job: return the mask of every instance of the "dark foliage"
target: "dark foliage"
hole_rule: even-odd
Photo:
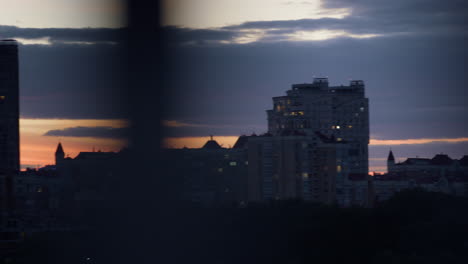
[[[392,199],[373,209],[357,208],[339,208],[293,201],[272,202],[267,205],[255,204],[244,208],[226,207],[212,209],[189,206],[179,206],[163,210],[152,209],[159,213],[155,219],[124,217],[115,211],[112,218],[121,224],[120,228],[106,228],[106,223],[96,223],[99,231],[49,234],[38,234],[26,240],[16,258],[10,263],[29,263],[33,260],[43,260],[47,263],[87,263],[86,258],[90,257],[93,263],[117,263],[134,260],[140,264],[159,260],[165,263],[371,263],[467,263],[468,257],[467,199],[436,193],[431,193],[416,189],[399,193]],[[125,225],[129,223],[134,224],[131,228]]]

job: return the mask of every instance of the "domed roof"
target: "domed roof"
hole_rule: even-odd
[[[202,148],[205,149],[220,149],[222,148],[214,139],[213,141],[213,136],[210,136],[210,140],[208,140]]]

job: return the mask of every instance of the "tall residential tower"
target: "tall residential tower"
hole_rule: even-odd
[[[322,134],[333,138],[337,141],[344,141],[348,143],[350,147],[348,155],[350,163],[350,173],[363,174],[368,174],[369,115],[368,100],[365,96],[364,89],[364,82],[360,80],[355,80],[351,81],[349,86],[329,86],[328,78],[315,78],[313,83],[297,84],[292,84],[292,89],[287,91],[285,96],[273,97],[273,110],[267,110],[268,118],[268,127],[269,133],[275,136],[287,135],[298,132],[311,135],[318,132]]]
[[[0,209],[9,210],[13,208],[14,201],[13,192],[13,178],[19,171],[19,102],[18,45],[15,40],[8,39],[6,40],[0,40]]]

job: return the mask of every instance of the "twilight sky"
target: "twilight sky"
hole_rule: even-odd
[[[266,132],[266,110],[272,107],[271,97],[282,95],[294,83],[312,82],[313,77],[328,76],[331,85],[347,84],[350,79],[363,79],[366,84],[366,94],[370,101],[371,143],[370,147],[371,171],[383,171],[388,150],[392,148],[397,159],[408,157],[429,157],[442,152],[456,158],[468,153],[467,93],[468,35],[468,3],[464,1],[411,0],[380,1],[360,0],[293,1],[283,0],[166,0],[164,4],[165,67],[162,73],[164,85],[178,99],[170,103],[164,123],[173,135],[165,143],[170,146],[200,147],[211,133],[225,146],[232,145],[237,135]],[[59,139],[63,142],[66,153],[68,140],[73,154],[81,149],[88,150],[93,146],[115,150],[124,145],[121,139],[126,126],[123,115],[116,106],[125,97],[118,92],[121,83],[114,73],[121,71],[117,33],[126,24],[122,14],[125,7],[121,0],[90,1],[43,1],[34,9],[39,1],[21,1],[14,4],[10,1],[0,0],[0,6],[5,6],[0,13],[0,38],[13,37],[20,39],[21,87],[21,108],[22,124],[33,124],[40,127],[29,131],[36,137],[27,136],[22,125],[22,164],[45,164],[45,150],[42,161],[30,162],[24,158],[26,146],[34,146],[27,138],[34,138],[36,142],[49,142],[46,148],[54,148]],[[52,125],[47,122],[33,122],[38,119],[59,122]]]
[[[390,147],[400,161],[406,157],[429,157],[442,152],[457,158],[468,153],[467,93],[468,33],[468,3],[464,1],[408,0],[384,1],[367,0],[347,1],[334,0],[316,1],[207,1],[171,0],[166,2],[167,16],[164,21],[168,40],[166,53],[170,59],[166,74],[166,85],[180,100],[168,114],[169,125],[174,136],[167,144],[182,147],[190,137],[213,135],[224,136],[266,132],[266,110],[272,107],[271,97],[282,95],[294,83],[312,82],[313,77],[328,76],[332,85],[348,84],[349,79],[363,79],[366,84],[366,94],[370,101],[371,143],[370,147],[371,171],[385,171],[385,161]],[[226,147],[236,139],[221,137]],[[198,147],[204,141],[198,140]]]
[[[121,102],[123,97],[120,91],[122,81],[114,74],[122,71],[122,65],[119,57],[118,28],[125,26],[125,0],[41,0],[22,0],[16,1],[0,0],[0,38],[15,38],[22,43],[19,48],[20,70],[20,134],[21,162],[22,168],[43,166],[54,162],[54,154],[57,143],[61,141],[67,155],[74,157],[81,151],[118,151],[128,143],[124,138],[127,125],[118,106]]]

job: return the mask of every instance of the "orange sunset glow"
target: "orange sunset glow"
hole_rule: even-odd
[[[406,145],[413,145],[435,143],[455,143],[468,142],[468,138],[463,137],[461,138],[432,138],[410,139],[389,140],[375,139],[371,139],[369,145],[378,146]],[[181,148],[185,147],[190,148],[199,148],[203,146],[209,138],[208,136],[206,137],[171,137],[165,138],[163,143],[164,147],[169,148]],[[214,138],[221,146],[226,147],[233,146],[237,140],[238,136],[215,136]]]
[[[207,136],[208,137],[169,137],[164,139],[163,143],[163,147],[168,148],[181,148],[185,147],[190,148],[200,148],[211,138]],[[238,136],[216,136],[212,138],[217,141],[222,147],[232,147],[238,139]]]
[[[66,156],[74,157],[83,151],[110,151],[118,151],[129,144],[126,140],[120,139],[97,138],[87,137],[64,137],[44,136],[45,133],[50,130],[81,126],[86,127],[91,127],[102,126],[118,128],[128,126],[128,122],[124,120],[76,120],[54,119],[30,119],[20,118],[20,161],[23,167],[39,167],[50,164],[55,164],[54,155],[58,142],[62,142]]]
[[[370,141],[370,145],[375,145],[373,146],[382,145],[416,145],[420,144],[439,143],[455,143],[468,142],[468,138],[464,137],[460,137],[462,138],[430,138],[410,139],[388,140],[371,139]]]

